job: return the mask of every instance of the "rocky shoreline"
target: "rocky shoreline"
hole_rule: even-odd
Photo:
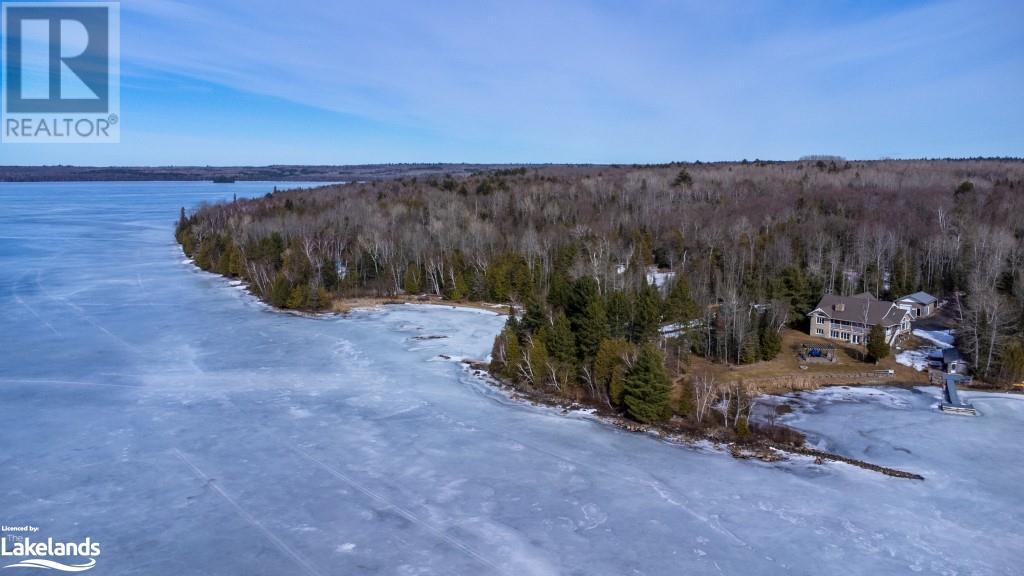
[[[692,446],[705,441],[722,450],[727,449],[735,459],[755,459],[767,462],[775,462],[788,459],[787,455],[813,457],[816,464],[823,464],[827,461],[839,462],[892,477],[913,480],[925,480],[920,474],[880,465],[821,450],[768,440],[763,438],[748,441],[726,440],[709,433],[701,433],[676,426],[642,424],[623,417],[607,407],[582,404],[541,392],[520,389],[491,374],[486,363],[477,361],[463,360],[463,364],[479,379],[509,395],[510,399],[534,405],[560,409],[563,414],[586,411],[598,420],[626,431],[654,436],[664,441]]]

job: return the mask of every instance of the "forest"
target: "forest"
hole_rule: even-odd
[[[515,311],[494,344],[491,372],[520,387],[617,410],[640,422],[659,422],[675,414],[700,423],[714,411],[720,421],[743,429],[749,403],[741,389],[722,389],[694,375],[681,393],[669,398],[670,383],[684,375],[691,354],[727,365],[769,360],[779,353],[779,328],[806,326],[806,315],[824,293],[869,293],[888,300],[921,289],[952,301],[958,320],[958,345],[971,360],[976,380],[1004,386],[1024,377],[1024,161],[995,159],[850,161],[830,158],[785,162],[679,163],[638,166],[535,166],[355,183],[273,193],[261,198],[182,209],[175,236],[200,268],[246,281],[255,295],[279,308],[326,310],[338,299],[428,294],[448,300],[506,303]]]

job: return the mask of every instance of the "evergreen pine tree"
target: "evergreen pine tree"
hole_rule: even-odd
[[[601,342],[609,336],[609,329],[603,300],[598,297],[589,303],[581,320],[577,336],[577,345],[578,355],[582,360],[591,361],[596,355]]]
[[[403,291],[408,294],[418,294],[422,292],[422,278],[420,272],[420,268],[416,265],[408,265],[403,275]]]
[[[609,332],[606,313],[603,301],[599,293],[596,280],[590,277],[583,277],[575,281],[567,309],[567,313],[572,330],[576,337],[577,357],[581,360],[592,360],[596,355],[601,341],[607,337]]]
[[[669,322],[684,323],[694,319],[697,315],[697,306],[692,298],[689,285],[686,279],[681,273],[677,273],[676,277],[665,300],[665,320]]]
[[[890,347],[885,338],[885,332],[881,325],[875,324],[869,332],[867,343],[867,351],[870,358],[876,363],[889,355],[890,351]]]
[[[913,292],[914,287],[911,276],[911,271],[908,265],[906,257],[901,251],[894,259],[889,279],[889,293],[893,299],[904,296]]]
[[[574,245],[568,245],[560,248],[555,256],[550,276],[547,299],[550,304],[555,307],[567,308],[572,289],[572,282],[569,272],[576,255],[576,249]]]
[[[656,287],[644,283],[637,298],[633,311],[631,334],[632,341],[639,344],[652,340],[657,336],[660,324],[660,317],[661,303]]]
[[[594,376],[595,382],[607,395],[610,403],[614,406],[621,406],[623,400],[624,384],[626,373],[626,358],[634,352],[634,347],[624,339],[609,339],[601,342],[594,363]]]
[[[679,172],[673,181],[671,185],[674,187],[685,186],[690,186],[692,183],[692,178],[688,171],[684,168],[679,171]]]
[[[688,415],[692,415],[694,410],[694,393],[692,385],[681,385],[676,407],[676,411],[681,414]]]
[[[747,417],[740,417],[736,423],[735,429],[738,437],[742,440],[748,439],[751,433],[750,428]]]
[[[646,344],[640,350],[636,360],[626,376],[624,383],[623,401],[630,417],[640,422],[651,423],[663,420],[670,414],[668,400],[670,385],[665,371],[661,352],[652,344]]]
[[[771,323],[768,318],[763,318],[759,326],[758,338],[760,346],[760,355],[762,360],[768,361],[776,358],[781,350],[782,344],[782,339],[777,329]]]
[[[487,268],[484,274],[485,288],[488,300],[492,302],[503,302],[509,300],[510,296],[510,288],[511,284],[509,276],[509,266],[507,257],[498,259],[490,264]]]
[[[179,242],[180,242],[185,231],[187,230],[189,222],[186,216],[185,208],[181,206],[179,220],[176,229],[176,234],[178,237]]]
[[[589,276],[584,276],[577,279],[572,285],[565,307],[566,313],[571,322],[575,323],[576,319],[582,316],[590,302],[599,297],[599,287],[597,281],[593,278]]]
[[[787,301],[790,305],[791,311],[799,317],[803,316],[813,308],[821,294],[820,282],[815,282],[806,275],[801,267],[792,266],[783,270],[779,276],[772,281],[771,295]]]
[[[546,314],[543,305],[534,297],[530,294],[524,303],[524,315],[521,324],[523,332],[532,334],[538,332],[546,322]]]
[[[496,339],[492,351],[492,357],[490,365],[491,372],[497,375],[514,380],[518,379],[518,366],[522,358],[522,351],[519,343],[517,331],[518,326],[513,323],[514,317],[510,317],[510,320]]]
[[[295,285],[291,290],[286,303],[286,308],[296,309],[304,307],[306,303],[307,291],[306,286],[300,283]]]
[[[609,329],[609,334],[611,338],[624,339],[628,338],[630,334],[630,326],[632,314],[631,303],[628,295],[621,291],[614,291],[609,295],[606,308],[606,313]]]
[[[235,277],[240,277],[244,275],[245,271],[245,264],[244,257],[238,246],[229,240],[230,244],[226,256],[228,260],[228,275]]]
[[[759,340],[756,333],[752,332],[746,335],[744,339],[743,344],[740,350],[739,363],[742,364],[751,364],[757,362],[760,358],[761,354],[759,344]]]
[[[278,274],[272,283],[269,298],[270,302],[274,307],[282,308],[286,307],[292,289],[288,281],[283,274]]]
[[[536,386],[541,386],[550,381],[548,366],[549,355],[543,338],[539,335],[532,337],[530,345],[527,351],[527,359],[529,371],[532,375],[533,381],[529,383]]]
[[[568,319],[564,313],[559,313],[555,318],[551,326],[543,328],[544,338],[548,351],[553,359],[563,365],[569,366],[574,364],[576,351],[575,337]]]

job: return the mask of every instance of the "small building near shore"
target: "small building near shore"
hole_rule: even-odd
[[[942,353],[942,359],[943,371],[950,374],[966,374],[968,366],[966,361],[956,348],[945,348]]]
[[[937,310],[938,302],[937,298],[925,292],[921,291],[900,298],[896,300],[896,305],[911,312],[914,318],[926,317],[931,315]]]
[[[893,302],[879,300],[867,292],[852,296],[824,295],[816,308],[808,314],[810,318],[809,334],[816,336],[862,345],[866,344],[869,331],[876,325],[882,325],[888,344],[893,345],[899,337],[910,332],[911,328],[912,312],[896,306]]]

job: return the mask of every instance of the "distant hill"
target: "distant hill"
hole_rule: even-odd
[[[363,181],[450,174],[454,176],[466,176],[482,171],[511,167],[506,165],[447,164],[380,164],[376,165],[320,166],[283,165],[222,167],[182,166],[132,167],[28,166],[0,166],[0,182],[79,181],[313,181],[319,182]]]

